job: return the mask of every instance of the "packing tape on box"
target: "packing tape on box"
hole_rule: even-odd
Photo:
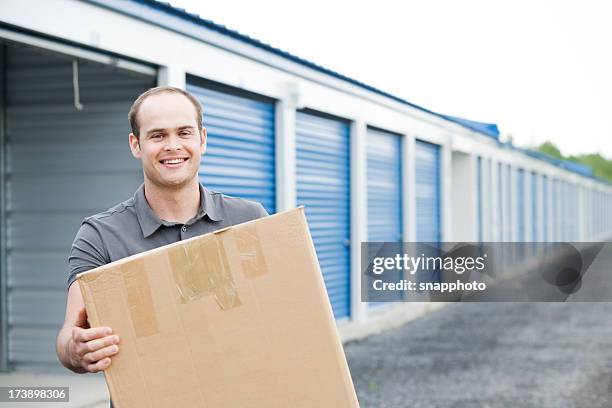
[[[155,313],[151,313],[154,309],[153,299],[149,282],[146,273],[144,273],[144,259],[130,261],[121,266],[121,273],[127,293],[127,299],[131,317],[136,337],[143,337],[152,335],[159,332]]]
[[[242,305],[233,279],[225,248],[220,235],[214,235],[215,239],[195,240],[173,248],[169,252],[170,261],[175,285],[180,295],[181,303],[189,303],[200,299],[204,296],[212,296],[223,311]]]
[[[267,268],[263,251],[259,238],[256,225],[248,225],[233,231],[233,236],[235,240],[241,263],[243,272],[246,277],[253,278],[265,275]]]

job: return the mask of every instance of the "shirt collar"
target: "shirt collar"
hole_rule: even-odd
[[[153,234],[161,225],[171,226],[177,224],[161,220],[154,212],[149,205],[145,197],[144,190],[144,182],[137,190],[134,196],[135,208],[138,220],[142,230],[144,238],[146,238]],[[206,215],[213,221],[219,221],[224,220],[220,209],[215,204],[211,192],[199,183],[200,199],[200,207],[196,216],[187,223],[190,224],[200,219]]]

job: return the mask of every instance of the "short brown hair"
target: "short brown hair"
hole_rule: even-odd
[[[188,92],[182,89],[174,87],[165,86],[163,87],[155,87],[148,90],[141,94],[133,103],[128,115],[128,117],[132,132],[139,140],[139,132],[138,113],[141,105],[145,99],[156,94],[167,93],[178,93],[188,98],[193,105],[196,111],[196,118],[198,126],[198,132],[200,132],[202,128],[202,121],[203,109],[198,99]]]

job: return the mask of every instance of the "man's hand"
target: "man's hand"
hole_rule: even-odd
[[[90,328],[87,318],[87,314],[81,294],[78,282],[75,282],[69,287],[65,322],[57,337],[56,349],[59,361],[67,368],[77,373],[98,372],[109,367],[111,363],[111,357],[117,354],[119,350],[119,338],[110,327],[102,327]]]
[[[78,314],[77,321],[75,325],[72,329],[71,337],[67,345],[67,356],[69,357],[71,366],[80,368],[82,372],[89,372],[94,373],[105,369],[109,367],[111,363],[111,357],[119,352],[119,337],[112,334],[112,329],[108,327],[89,328],[85,308],[83,307]]]

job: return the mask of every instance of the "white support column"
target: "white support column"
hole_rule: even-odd
[[[186,89],[186,72],[184,68],[179,66],[172,65],[168,66],[164,66],[159,68],[157,75],[157,86],[170,86],[182,89]]]
[[[276,202],[277,212],[281,212],[295,207],[297,199],[296,185],[296,131],[295,127],[296,117],[296,105],[294,99],[289,97],[281,100],[276,103],[275,112],[275,119],[276,133],[275,137],[276,147]]]
[[[351,244],[350,248],[351,258],[351,316],[353,321],[362,322],[366,320],[368,311],[367,303],[361,302],[361,243],[368,240],[367,181],[367,126],[364,120],[359,119],[351,124],[350,146],[351,160],[350,168],[351,178]]]
[[[406,135],[403,137],[402,154],[403,162],[402,160],[403,200],[403,241],[408,242],[416,242],[416,175],[416,138],[412,135]]]
[[[441,146],[441,219],[441,241],[445,241],[449,242],[452,241],[452,203],[451,164],[452,166],[451,157],[451,150],[447,143]]]

